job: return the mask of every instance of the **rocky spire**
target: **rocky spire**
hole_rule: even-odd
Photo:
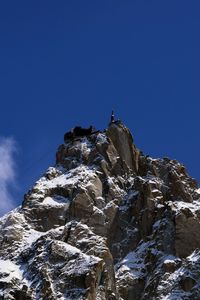
[[[122,300],[134,299],[138,300],[185,299],[198,299],[200,292],[200,241],[199,237],[200,225],[200,212],[199,191],[195,180],[188,175],[183,165],[172,159],[154,159],[146,156],[136,148],[130,130],[121,122],[111,122],[107,129],[73,139],[67,137],[64,144],[58,147],[55,166],[49,168],[27,193],[21,206],[0,219],[0,299],[31,299]]]

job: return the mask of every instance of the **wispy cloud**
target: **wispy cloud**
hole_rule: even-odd
[[[16,144],[13,138],[6,138],[0,137],[0,215],[2,215],[10,210],[14,207],[14,203],[10,190],[12,186],[15,186],[16,176],[16,167],[15,162],[14,155],[16,151]]]

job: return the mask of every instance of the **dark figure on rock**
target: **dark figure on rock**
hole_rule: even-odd
[[[110,120],[111,123],[115,122],[114,110],[113,112],[112,110],[111,117],[111,122]]]
[[[77,137],[82,137],[90,135],[93,133],[93,127],[91,126],[88,128],[82,128],[81,126],[77,126],[75,127],[70,131],[66,133],[65,133],[64,137],[64,141],[68,140],[72,140]]]
[[[80,137],[86,136],[91,134],[93,130],[93,127],[91,126],[88,128],[83,128],[79,126],[78,126],[74,128],[73,132],[75,136],[82,136]]]

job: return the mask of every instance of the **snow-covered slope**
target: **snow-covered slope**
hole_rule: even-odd
[[[55,299],[122,300],[200,299],[200,193],[195,180],[189,177],[184,167],[178,161],[167,159],[153,159],[145,155],[136,148],[129,130],[120,122],[111,123],[106,131],[67,141],[57,150],[55,167],[50,167],[25,196],[21,207],[17,208],[0,219],[0,299]]]

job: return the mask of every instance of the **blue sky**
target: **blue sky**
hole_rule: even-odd
[[[200,162],[199,120],[200,100],[200,1],[125,1],[78,1],[46,1],[10,1],[0,2],[0,155],[0,167],[10,171],[10,180],[8,175],[0,177],[0,188],[6,190],[8,203],[14,206],[20,204],[24,194],[49,165],[54,164],[56,149],[63,139],[63,134],[75,125],[89,126],[91,124],[100,129],[106,128],[112,108],[132,131],[136,145],[145,153],[155,157],[167,156],[176,159],[185,164],[190,174],[200,180],[199,166]]]

